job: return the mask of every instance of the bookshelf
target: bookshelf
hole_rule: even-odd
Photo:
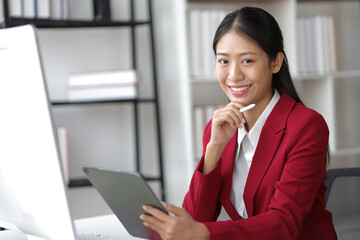
[[[1,25],[3,27],[11,27],[26,24],[32,24],[39,29],[50,30],[73,29],[74,31],[82,29],[97,30],[101,28],[118,28],[127,29],[126,33],[129,35],[130,63],[132,69],[139,70],[138,47],[139,36],[138,28],[143,26],[148,27],[150,60],[151,76],[143,77],[142,79],[145,85],[150,87],[151,94],[147,97],[143,97],[139,93],[137,98],[125,99],[95,100],[80,101],[58,100],[53,100],[52,103],[54,110],[59,107],[63,108],[85,106],[88,108],[97,108],[117,105],[121,104],[131,109],[132,114],[127,122],[133,121],[130,127],[133,127],[134,151],[134,163],[136,171],[143,172],[143,168],[141,158],[147,156],[142,156],[141,151],[141,144],[145,143],[141,139],[141,135],[139,127],[143,118],[148,116],[140,116],[141,107],[150,105],[153,113],[155,125],[153,130],[156,143],[157,169],[156,168],[157,175],[149,175],[145,174],[145,178],[149,181],[160,182],[160,192],[162,200],[166,200],[163,167],[163,162],[161,132],[160,115],[158,92],[157,73],[155,50],[152,8],[152,0],[146,0],[147,11],[146,14],[148,18],[144,20],[136,18],[136,4],[134,0],[127,1],[129,19],[122,20],[116,19],[112,20],[107,14],[104,18],[97,16],[96,20],[92,17],[75,19],[63,17],[52,19],[50,14],[45,17],[38,17],[36,11],[33,17],[14,16],[10,13],[10,4],[12,0],[2,0],[4,19]],[[69,187],[76,187],[91,186],[90,182],[84,178],[75,178],[70,180]],[[34,1],[35,9],[38,2]],[[97,10],[94,6],[95,15]],[[76,161],[74,158],[69,161]]]
[[[295,85],[302,99],[307,106],[316,110],[322,114],[327,121],[330,131],[331,168],[344,167],[355,167],[360,166],[360,135],[357,130],[356,119],[360,118],[360,111],[356,105],[360,100],[360,96],[355,92],[360,89],[360,52],[357,46],[360,39],[360,29],[349,27],[360,22],[360,5],[359,1],[324,0],[320,1],[294,0],[277,1],[273,0],[263,1],[253,1],[231,0],[226,1],[206,0],[187,0],[187,18],[189,50],[190,87],[192,91],[192,98],[194,133],[199,133],[195,126],[198,121],[195,116],[195,108],[200,105],[204,106],[218,104],[226,104],[227,100],[217,83],[215,76],[205,71],[204,75],[193,70],[200,65],[195,62],[193,53],[200,45],[192,42],[197,28],[201,29],[195,24],[196,20],[201,23],[201,19],[204,15],[218,14],[223,15],[228,12],[248,5],[262,7],[271,13],[277,20],[283,33],[285,44],[285,49],[289,60],[290,70],[293,76]],[[314,18],[318,16],[331,16],[334,22],[334,32],[336,60],[336,70],[330,69],[326,71],[311,71],[305,72],[301,71],[300,58],[302,53],[299,49],[300,39],[298,25],[298,18]],[[213,63],[206,56],[213,57],[212,45],[205,50],[202,45],[198,55],[203,55],[202,51],[210,51],[199,60],[211,65],[204,68],[210,69]],[[209,30],[202,30],[207,36],[211,36],[210,41],[202,40],[211,45],[214,29]],[[199,159],[196,143],[200,136],[194,136],[195,162]],[[204,25],[203,29],[211,27]]]

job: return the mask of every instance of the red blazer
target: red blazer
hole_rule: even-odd
[[[271,239],[278,240],[282,239],[290,240],[301,239],[332,240],[337,238],[333,225],[331,213],[325,209],[325,197],[326,187],[323,183],[327,176],[326,167],[326,152],[328,145],[328,129],[326,123],[321,115],[297,102],[286,94],[283,94],[269,116],[262,130],[249,173],[244,192],[244,199],[249,219],[241,219],[230,200],[235,153],[237,142],[237,132],[228,143],[223,152],[217,167],[207,174],[202,174],[204,155],[200,161],[191,181],[189,190],[184,199],[183,207],[192,215],[195,220],[205,223],[211,235],[211,239],[254,239],[258,240]],[[204,153],[211,134],[211,121],[205,128],[203,141]],[[216,222],[222,205],[232,220]]]

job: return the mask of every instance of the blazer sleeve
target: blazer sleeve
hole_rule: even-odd
[[[216,221],[221,209],[218,199],[220,191],[221,185],[221,159],[213,170],[207,174],[203,173],[204,156],[205,154],[206,146],[210,139],[211,127],[211,120],[206,126],[204,130],[203,143],[203,152],[202,157],[197,166],[190,183],[189,190],[185,196],[183,203],[183,207],[196,221],[203,222],[212,221]]]
[[[315,200],[323,182],[326,177],[326,152],[328,144],[328,128],[323,118],[315,112],[307,113],[307,116],[289,116],[288,125],[286,129],[281,143],[285,159],[280,179],[274,185],[274,192],[269,203],[267,203],[267,210],[251,217],[234,221],[214,222],[207,222],[205,223],[211,234],[211,240],[218,239],[249,239],[258,240],[269,239],[286,240],[297,239],[302,227],[304,220],[316,205]],[[310,216],[316,225],[319,215],[324,213],[320,210]],[[321,232],[328,231],[325,229],[317,229]]]

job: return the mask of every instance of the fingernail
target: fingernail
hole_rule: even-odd
[[[244,118],[242,118],[241,121],[242,123],[246,123],[246,119]]]

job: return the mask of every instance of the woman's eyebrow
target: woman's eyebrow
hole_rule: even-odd
[[[244,56],[242,55],[259,55],[254,52],[248,51],[246,52],[242,52],[236,55]],[[231,55],[225,52],[218,52],[217,51],[216,56],[220,55],[222,56],[226,56]]]

